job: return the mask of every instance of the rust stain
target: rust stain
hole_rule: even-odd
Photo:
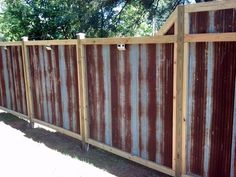
[[[204,52],[201,51],[207,50],[207,44],[205,43],[197,43],[196,46],[196,59],[197,57],[196,63],[195,80],[195,84],[193,92],[193,99],[195,100],[194,105],[192,119],[193,119],[191,128],[192,132],[191,138],[193,143],[192,145],[191,154],[191,162],[190,166],[191,170],[194,174],[201,175],[203,175],[203,170],[204,150],[205,134],[205,130],[206,100],[206,92],[207,88],[206,84],[207,76],[207,57]]]
[[[68,110],[69,116],[69,120],[70,130],[72,127],[72,118],[73,102],[72,104],[73,95],[70,88],[72,84],[72,79],[70,69],[71,69],[70,56],[71,58],[70,54],[69,50],[70,50],[69,46],[65,46],[64,50],[65,54],[65,59],[67,74],[67,80],[66,78],[67,83],[66,81],[68,92],[68,99],[69,103]]]
[[[130,68],[132,63],[130,63],[130,45],[126,45],[126,50],[124,55],[126,56],[124,57],[125,63],[124,80],[125,94],[125,102],[124,106],[125,118],[125,151],[130,153],[131,151],[131,115],[131,101],[130,97],[131,93],[131,85],[130,87],[131,81],[131,77]]]
[[[233,124],[234,102],[235,97],[234,93],[235,89],[236,65],[236,56],[235,52],[236,44],[235,42],[222,42],[218,43],[210,43],[213,47],[213,53],[211,57],[207,55],[212,52],[208,49],[209,43],[196,43],[196,69],[193,84],[193,95],[194,103],[192,106],[193,114],[190,118],[192,123],[191,128],[191,143],[189,146],[191,153],[190,160],[190,168],[188,173],[196,175],[213,177],[218,176],[231,176],[230,171],[231,161],[231,157]],[[235,32],[236,28],[235,16],[236,10],[234,9],[228,9],[226,10],[220,10],[213,12],[204,12],[192,13],[190,16],[191,23],[190,28],[190,33],[223,32]],[[207,68],[208,62],[213,64],[213,72],[212,70],[213,79],[208,81],[212,86],[212,95],[208,93],[206,84],[207,76]],[[207,106],[207,99],[211,96],[212,102],[212,114],[210,117],[206,117]],[[205,130],[206,122],[210,125],[210,130]],[[205,144],[207,136],[209,139],[209,144]],[[210,168],[205,168],[207,164]],[[209,152],[205,150],[209,148]]]
[[[47,50],[47,58],[49,66],[49,71],[48,75],[49,73],[50,87],[49,97],[51,105],[52,120],[51,118],[50,123],[54,124],[55,126],[56,122],[56,115],[55,108],[56,110],[55,103],[55,91],[54,93],[55,88],[54,81],[53,82],[54,76],[54,68],[53,66],[55,62],[53,56],[52,58],[52,53],[54,48],[52,46],[52,50]],[[43,59],[44,58],[39,58],[39,60]],[[70,96],[69,99],[70,100],[71,100]],[[70,113],[69,116],[71,117]],[[65,55],[66,57],[66,52]],[[67,69],[68,71],[68,68]],[[67,80],[68,82],[68,79]],[[68,91],[69,93],[69,90]]]
[[[1,80],[0,91],[0,105],[7,108],[23,114],[27,115],[26,99],[25,94],[25,89],[24,80],[22,55],[20,46],[10,46],[6,47],[1,47],[0,55],[0,66],[1,70],[0,75]]]
[[[148,91],[149,95],[147,113],[149,121],[149,125],[148,150],[148,155],[150,160],[155,161],[156,157],[156,143],[152,143],[156,141],[156,112],[157,114],[156,107],[156,63],[156,45],[152,44],[150,44],[146,47],[148,48],[147,52],[148,54],[147,58],[148,62],[147,79],[148,87]]]
[[[92,45],[90,45],[86,47],[86,58],[88,70],[87,68],[88,75],[87,73],[88,79],[88,88],[91,88],[88,90],[89,98],[89,104],[90,112],[89,110],[90,124],[90,137],[96,140],[98,139],[98,133],[95,132],[98,132],[98,126],[96,118],[97,112],[97,103],[96,88],[95,84],[96,80],[96,77],[94,73],[96,72],[95,61],[95,57],[94,46]]]
[[[211,134],[212,147],[211,150],[210,157],[209,176],[217,176],[215,175],[224,176],[230,176],[230,162],[231,154],[232,136],[232,132],[234,100],[234,96],[236,71],[236,58],[235,51],[236,43],[215,43],[215,64],[213,86],[213,116]]]
[[[79,108],[78,110],[79,104],[79,99],[80,97],[78,91],[79,84],[78,81],[78,71],[76,59],[77,55],[76,54],[76,46],[71,46],[71,57],[72,63],[71,67],[75,68],[73,70],[72,76],[73,78],[73,85],[74,93],[73,102],[74,100],[73,104],[74,104],[73,108],[74,114],[73,118],[74,118],[75,129],[74,131],[78,133],[80,133],[80,129],[79,112]]]
[[[150,94],[148,91],[148,62],[149,64],[148,55],[148,45],[140,45],[139,48],[139,66],[138,70],[139,78],[139,83],[138,87],[139,91],[139,140],[140,156],[145,159],[148,159],[149,157],[148,151],[149,145],[148,138],[149,140],[149,127],[148,110],[149,94]]]
[[[30,72],[31,78],[35,78],[35,73],[33,61],[34,57],[34,52],[33,47],[28,47],[28,51],[29,63],[31,70],[28,72]],[[35,103],[33,100],[32,105],[33,103],[32,108],[33,117],[36,117],[37,112],[36,105],[35,107],[36,101]],[[31,90],[34,90],[35,88],[35,79],[30,79],[31,86]],[[35,100],[36,98],[35,92],[31,92],[32,94],[32,99]]]
[[[23,104],[24,104],[22,99],[21,99],[23,95],[23,93],[22,95],[23,91],[21,85],[21,77],[20,62],[20,56],[18,54],[18,47],[15,46],[14,49],[16,50],[14,51],[16,54],[16,58],[18,59],[15,59],[15,64],[17,68],[15,71],[16,84],[17,90],[16,98],[17,100],[17,105],[18,109],[16,110],[23,110]]]
[[[139,56],[138,61],[139,59],[138,69],[139,73],[138,71],[138,78],[139,82],[142,81],[143,76],[142,75],[140,71],[141,71],[141,67],[140,62],[142,53],[141,46],[140,44],[139,47]],[[141,103],[141,99],[140,99],[138,99],[138,113],[139,125],[138,123],[139,127],[138,129],[139,133],[141,129],[141,123],[140,125],[141,119],[142,112],[141,111],[142,107]],[[142,137],[143,136],[139,135],[139,156],[141,156],[141,154],[143,147],[141,141],[142,143]],[[140,93],[140,85],[139,83],[139,87],[138,90],[139,88],[138,94],[139,98],[140,98],[141,94]]]
[[[17,110],[15,108],[15,98],[14,100],[15,96],[14,87],[13,83],[14,85],[13,71],[11,70],[13,70],[12,66],[13,68],[12,61],[12,51],[11,53],[12,48],[9,48],[7,51],[7,60],[9,75],[9,89],[12,93],[11,95],[10,93],[11,101],[11,108],[12,106],[13,110]]]
[[[51,46],[51,50],[47,50],[45,46],[29,46],[28,48],[30,64],[31,82],[33,101],[33,111],[34,117],[52,124],[72,131],[78,133],[80,132],[79,113],[79,109],[78,102],[79,98],[78,91],[78,80],[76,60],[76,46],[61,46],[59,51],[59,46]]]
[[[13,80],[14,84],[14,94],[15,106],[15,110],[18,110],[20,105],[18,103],[19,90],[18,87],[18,80],[17,76],[20,74],[16,74],[17,72],[18,67],[17,66],[17,62],[16,58],[18,58],[15,48],[15,47],[10,48],[13,50],[11,51],[12,57],[12,71],[14,82]]]
[[[112,112],[111,110],[112,120],[112,146],[116,147],[117,148],[122,149],[121,142],[121,136],[119,132],[120,132],[121,127],[119,121],[120,117],[119,116],[119,108],[118,110],[119,102],[119,69],[118,71],[119,66],[118,62],[119,60],[119,56],[118,52],[117,47],[116,45],[111,45],[110,48],[110,56],[111,62],[110,60],[111,76],[111,96],[112,94],[111,102],[111,106]]]
[[[104,105],[105,99],[104,85],[103,70],[104,65],[103,60],[102,47],[103,46],[99,45],[97,47],[97,67],[95,71],[97,71],[97,80],[99,84],[97,87],[98,87],[97,104],[99,104],[99,116],[96,116],[100,119],[99,122],[99,131],[98,129],[99,139],[97,139],[101,142],[105,142],[105,117],[104,113],[105,109]]]
[[[164,67],[162,72],[163,72],[165,76],[163,81],[162,81],[164,84],[164,88],[162,89],[164,92],[164,103],[163,107],[164,111],[164,115],[162,116],[164,120],[164,149],[164,160],[163,164],[171,168],[172,166],[172,156],[173,154],[172,149],[173,143],[172,145],[173,133],[173,128],[172,130],[173,124],[173,77],[174,51],[174,44],[163,44],[164,50],[163,49],[164,57]]]
[[[2,50],[5,50],[1,48],[0,53],[1,51],[0,56],[0,67],[1,71],[0,69],[1,75],[1,99],[2,103],[1,101],[1,106],[6,107],[7,107],[7,100],[6,96],[7,98],[6,92],[6,88],[4,76],[4,67],[3,60],[7,60],[1,55],[3,55]]]
[[[89,93],[89,106],[91,110],[90,117],[90,124],[91,130],[90,128],[91,137],[97,141],[105,143],[107,135],[105,134],[106,130],[110,125],[106,125],[106,117],[105,113],[107,108],[105,107],[106,101],[110,98],[106,98],[105,80],[104,75],[105,74],[109,74],[104,72],[108,72],[105,67],[104,61],[109,58],[104,58],[104,50],[103,50],[105,46],[101,45],[90,45],[86,47],[86,53],[88,72],[88,77],[89,83],[88,81]],[[109,81],[111,80],[107,81],[106,82],[111,82]],[[111,119],[111,117],[108,118]]]
[[[226,10],[219,10],[215,12],[215,22],[214,20],[215,26],[215,32],[235,32],[236,30],[236,15],[235,17],[236,13],[236,9],[228,9]]]
[[[0,90],[0,105],[4,107],[8,107],[6,105],[6,95],[5,90],[6,90],[5,86],[4,77],[3,63],[2,50],[2,46],[0,49],[0,77],[1,81]]]
[[[58,46],[53,46],[53,49],[55,56],[54,60],[55,64],[55,78],[56,84],[55,88],[56,92],[56,96],[55,103],[59,104],[58,105],[58,110],[57,108],[58,113],[57,114],[57,118],[56,125],[60,127],[63,127],[63,119],[62,114],[63,116],[62,109],[63,109],[62,106],[61,99],[62,101],[61,92],[61,85],[60,80],[59,63],[59,57],[58,52],[59,54]]]
[[[172,119],[173,97],[173,44],[160,45],[160,50],[159,58],[157,58],[157,45],[151,44],[149,45],[126,45],[126,51],[119,51],[116,45],[90,45],[86,46],[86,55],[88,70],[88,90],[89,94],[90,122],[90,137],[100,142],[105,143],[105,138],[109,136],[105,133],[111,133],[108,131],[104,131],[108,125],[105,124],[110,122],[104,118],[108,113],[104,111],[109,109],[104,106],[110,106],[104,102],[106,101],[111,103],[111,117],[107,117],[111,120],[111,126],[112,146],[130,153],[134,153],[142,158],[154,161],[158,159],[163,159],[159,163],[169,167],[172,167],[172,128],[173,124]],[[157,106],[157,84],[162,85],[161,89],[164,95],[160,98],[163,104]],[[105,88],[104,73],[105,71],[110,73],[110,77],[109,86]],[[156,116],[159,109],[160,111],[161,126],[157,131]],[[160,60],[161,70],[159,75],[156,70],[157,60]],[[105,70],[105,59],[110,62],[109,71]],[[160,143],[161,153],[157,154],[157,141]],[[105,93],[111,93],[111,98],[105,97]],[[137,101],[137,106],[130,104]],[[159,83],[157,83],[157,77],[161,78]],[[157,132],[160,139],[157,140]],[[136,95],[138,98],[131,98]],[[136,84],[131,86],[131,83]],[[134,126],[132,123],[136,123]]]
[[[42,67],[43,69],[44,65],[43,66],[41,62],[42,61],[38,60],[37,67],[38,81],[38,87],[36,88],[38,91],[39,101],[38,105],[40,110],[39,113],[39,115],[40,119],[45,121],[45,116],[47,115],[44,115],[44,111],[42,111],[43,109],[43,98],[44,100],[43,96],[44,98],[43,92],[42,92],[44,88],[42,82],[43,72]],[[42,55],[41,57],[40,55],[42,54],[42,46],[41,46],[39,47],[38,47],[36,51],[36,55],[40,57],[41,60]]]
[[[165,34],[166,35],[174,35],[175,25],[173,24],[170,28]]]
[[[208,32],[209,16],[208,12],[197,12],[195,13],[191,13],[190,18],[190,34],[202,33],[206,33]]]

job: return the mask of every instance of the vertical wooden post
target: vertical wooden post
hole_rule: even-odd
[[[186,126],[187,112],[187,101],[188,83],[188,71],[189,53],[189,43],[185,42],[187,43],[184,43],[184,47],[183,70],[183,99],[182,103],[183,111],[182,115],[183,113],[182,119],[183,117],[182,124],[182,174],[186,174],[186,136],[186,130],[187,124]],[[189,34],[189,30],[190,26],[189,19],[190,18],[189,13],[185,13],[184,16],[184,35],[187,34]]]
[[[176,98],[176,81],[177,77],[176,79],[177,69],[177,43],[178,42],[174,43],[174,58],[173,75],[173,124],[172,141],[172,168],[175,172],[176,157],[175,159],[176,145],[176,103],[177,105]],[[174,34],[177,35],[177,19],[174,24]]]
[[[183,86],[184,82],[183,77],[184,57],[184,5],[183,7],[182,5],[177,7],[177,23],[176,30],[177,40],[177,44],[175,50],[177,51],[176,56],[176,107],[176,119],[175,123],[176,123],[175,135],[176,139],[176,143],[175,148],[176,148],[175,153],[175,176],[177,177],[181,177],[182,173],[182,131],[183,111]]]
[[[173,63],[174,61],[173,72],[173,124],[172,141],[172,169],[175,170],[176,158],[175,154],[176,150],[176,103],[177,105],[176,98],[176,83],[177,83],[176,81],[177,77],[176,79],[177,69],[177,43],[178,42],[174,43],[174,59]],[[174,24],[174,34],[177,35],[177,19],[176,22]]]
[[[25,43],[27,40],[28,42],[28,37],[22,37],[22,48],[23,64],[24,78],[26,94],[26,99],[27,105],[28,115],[30,122],[30,126],[33,127],[34,127],[34,124],[32,120],[32,99],[30,83],[29,66],[29,62],[27,53],[27,49]]]
[[[81,43],[81,40],[85,38],[85,34],[83,33],[78,33],[77,36],[78,41],[77,44],[77,64],[78,74],[79,92],[79,96],[80,124],[80,132],[82,139],[82,149],[87,151],[89,146],[85,143],[88,141],[89,134],[88,136],[88,102],[87,83],[87,65],[86,60],[84,54],[84,47]]]

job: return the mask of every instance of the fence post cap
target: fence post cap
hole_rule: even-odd
[[[22,41],[28,41],[28,36],[24,36],[20,39],[22,39]]]
[[[85,35],[87,34],[84,33],[77,33],[76,35],[78,39],[85,39]]]

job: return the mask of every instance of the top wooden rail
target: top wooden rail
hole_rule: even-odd
[[[130,37],[112,38],[88,38],[81,40],[81,44],[85,45],[100,44],[136,44],[144,44],[161,43],[174,43],[177,41],[177,37],[174,35],[167,35],[169,36],[164,36],[140,37]]]
[[[17,41],[15,42],[0,42],[0,46],[18,46],[22,45],[22,42],[21,41]]]
[[[81,42],[82,45],[102,45],[123,44],[145,44],[166,43],[176,43],[177,39],[177,35],[169,35],[165,36],[144,37],[116,38],[90,38],[82,39]],[[189,42],[229,42],[236,41],[236,32],[229,32],[227,33],[215,33],[193,34],[185,34],[184,37],[184,42],[188,43]],[[46,40],[44,41],[26,41],[25,44],[26,46],[37,45],[77,45],[77,40]],[[18,42],[0,42],[0,46],[18,46],[22,45],[22,42],[16,41]]]
[[[185,13],[197,12],[206,11],[214,11],[218,10],[229,9],[236,8],[236,1],[234,0],[231,0],[227,1],[218,1],[206,2],[194,4],[185,5]]]
[[[82,45],[105,44],[103,45],[108,44],[106,45],[113,44],[143,44],[162,43],[174,43],[177,41],[177,37],[174,35],[168,35],[168,36],[140,37],[127,37],[107,38],[86,38],[81,40],[81,43]],[[75,39],[72,39],[68,40],[48,40],[30,41],[26,41],[25,44],[26,46],[45,45],[77,45],[77,40]],[[18,42],[0,42],[0,46],[15,46],[22,45],[22,42],[20,41],[16,41]]]
[[[77,40],[75,39],[69,39],[67,40],[47,40],[31,41],[26,41],[25,44],[26,46],[37,45],[75,45],[77,44]]]

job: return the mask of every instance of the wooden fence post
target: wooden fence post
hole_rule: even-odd
[[[33,127],[34,127],[34,124],[32,118],[33,118],[32,115],[32,99],[30,83],[29,66],[29,62],[27,53],[27,49],[25,43],[27,40],[28,42],[28,37],[24,36],[26,37],[22,37],[22,48],[23,64],[24,78],[26,93],[26,97],[27,107],[28,115],[30,122],[30,126]]]
[[[77,36],[78,41],[77,44],[77,63],[78,75],[79,95],[79,100],[80,120],[80,132],[82,139],[82,149],[86,151],[88,150],[89,145],[87,144],[89,135],[88,134],[88,102],[87,83],[87,65],[86,60],[84,54],[84,47],[81,43],[81,40],[85,38],[85,34],[83,33],[78,33]]]
[[[182,105],[183,109],[182,118],[182,174],[186,174],[186,136],[187,124],[186,126],[187,112],[187,104],[188,80],[188,72],[189,54],[189,43],[187,42],[184,43],[184,47],[183,70],[183,98]],[[187,34],[189,34],[190,22],[190,18],[189,13],[184,13],[184,35]]]
[[[175,176],[177,177],[181,177],[182,173],[182,124],[184,120],[183,119],[183,88],[184,82],[185,82],[183,78],[184,58],[184,6],[181,5],[177,7],[177,21],[176,25],[177,44],[175,49],[176,51],[176,79],[176,118],[175,125],[176,123],[175,134],[176,141],[175,148]]]

